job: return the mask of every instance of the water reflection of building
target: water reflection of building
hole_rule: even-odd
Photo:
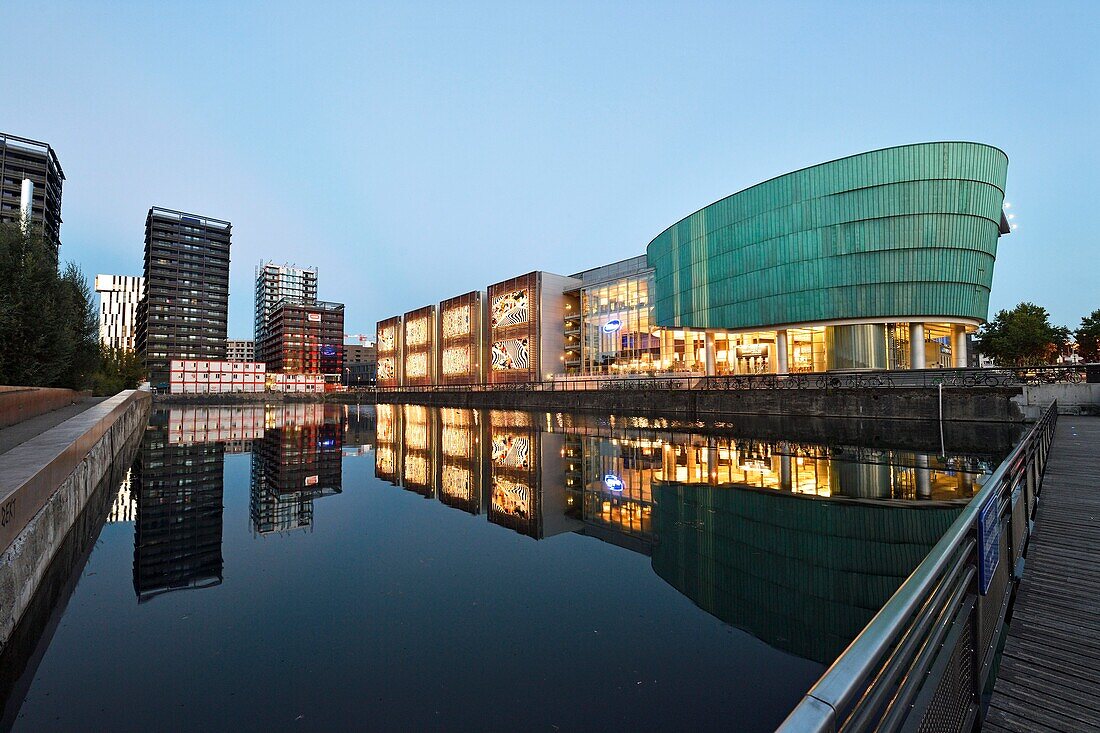
[[[378,405],[376,476],[471,513],[485,512],[488,521],[537,540],[572,531],[651,556],[654,571],[705,610],[779,648],[826,664],[847,644],[924,556],[999,460],[995,454],[938,456],[903,448],[813,443],[754,438],[751,425],[719,426],[654,419]]]
[[[438,496],[441,502],[475,515],[482,511],[486,468],[482,448],[487,439],[487,427],[480,411],[442,407],[439,411],[440,435],[439,447],[441,454],[440,479]]]
[[[158,595],[175,590],[207,587],[221,583],[223,564],[221,549],[222,529],[224,451],[223,444],[212,442],[177,442],[170,439],[169,414],[154,411],[145,433],[132,478],[132,489],[137,498],[137,514],[135,523],[134,586],[139,602],[145,602]]]
[[[137,507],[136,496],[132,489],[132,469],[128,469],[109,510],[106,524],[133,522],[137,515]]]
[[[828,665],[856,636],[930,550],[961,511],[961,505],[929,504],[903,508],[889,502],[827,502],[776,492],[727,490],[704,485],[655,484],[654,523],[659,540],[654,547],[651,563],[655,572],[696,604],[723,621],[746,630],[771,645]]]
[[[342,417],[344,428],[343,448],[345,456],[352,455],[365,455],[373,452],[376,439],[377,420],[374,406],[343,405],[342,410]]]
[[[253,443],[251,470],[250,514],[254,530],[261,535],[312,527],[314,499],[340,493],[342,481],[342,450],[343,430],[338,407],[319,405],[284,406],[268,416],[271,427],[266,428],[264,436]]]
[[[437,450],[435,428],[437,412],[428,407],[408,405],[404,407],[403,430],[403,457],[400,486],[428,498],[435,497]]]

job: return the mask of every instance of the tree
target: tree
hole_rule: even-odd
[[[100,347],[99,367],[94,374],[91,383],[91,387],[96,394],[111,395],[127,389],[135,389],[144,377],[144,370],[142,362],[134,350],[105,346]]]
[[[1100,309],[1096,309],[1088,316],[1082,317],[1080,327],[1073,333],[1077,344],[1078,353],[1085,362],[1100,362]]]
[[[0,384],[86,389],[98,365],[99,353],[96,336],[97,325],[89,287],[80,269],[70,263],[62,276],[58,272],[54,245],[37,229],[25,233],[17,225],[0,225]]]
[[[977,342],[979,351],[989,356],[1000,365],[1022,366],[1049,363],[1066,348],[1070,335],[1068,327],[1051,325],[1047,310],[1031,302],[1021,303],[1011,310],[1000,310],[992,321],[982,326],[979,332]]]

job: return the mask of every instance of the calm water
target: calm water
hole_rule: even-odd
[[[919,561],[1012,442],[1009,435],[950,434],[945,457],[919,429],[908,442],[897,430],[817,424],[784,428],[771,423],[687,424],[669,420],[388,406],[372,408],[298,405],[272,408],[175,408],[157,411],[72,592],[64,592],[31,654],[6,653],[0,667],[9,695],[5,715],[16,730],[663,729],[771,730]]]

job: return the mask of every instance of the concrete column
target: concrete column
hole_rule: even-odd
[[[715,337],[713,333],[709,331],[705,333],[705,369],[706,376],[715,376],[716,372],[716,348]]]
[[[923,323],[911,322],[909,325],[911,352],[910,357],[912,369],[922,369],[926,368],[926,357],[924,331]]]
[[[968,366],[967,342],[965,327],[960,325],[952,325],[952,349],[953,363],[956,368],[964,368]]]
[[[776,374],[789,374],[788,359],[788,333],[786,329],[776,331],[777,363]]]
[[[915,470],[916,476],[917,499],[930,499],[932,494],[931,489],[931,480],[930,471],[928,467],[928,456],[924,454],[916,454],[916,466]]]
[[[20,201],[20,225],[25,234],[30,226],[32,216],[33,204],[34,182],[30,179],[25,178],[22,182]]]

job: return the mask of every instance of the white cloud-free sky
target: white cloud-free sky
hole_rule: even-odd
[[[891,3],[393,2],[24,2],[0,7],[0,129],[53,144],[66,172],[62,255],[86,271],[140,275],[145,212],[153,204],[231,220],[234,226],[229,336],[251,336],[253,268],[262,257],[319,267],[321,298],[346,302],[348,332],[372,332],[376,320],[538,268],[565,274],[637,254],[666,226],[714,200],[786,171],[870,149],[927,140],[975,140],[999,146],[1009,154],[1008,198],[1020,229],[1001,241],[990,310],[1032,299],[1070,327],[1100,304],[1100,264],[1093,210],[1100,169],[1100,3]]]

